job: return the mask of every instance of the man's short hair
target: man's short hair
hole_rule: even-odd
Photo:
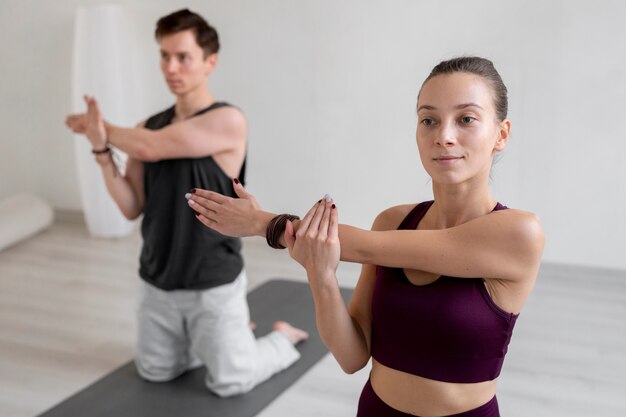
[[[213,27],[209,25],[207,21],[199,15],[187,9],[183,9],[174,12],[159,19],[156,26],[155,36],[158,41],[165,36],[188,30],[192,30],[195,34],[197,44],[203,49],[205,58],[214,53],[218,53],[220,45],[217,31]]]

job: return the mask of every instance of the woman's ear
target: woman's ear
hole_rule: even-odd
[[[510,135],[510,128],[511,124],[509,119],[506,119],[499,123],[498,130],[498,134],[499,136],[494,148],[497,152],[504,150],[508,143]]]

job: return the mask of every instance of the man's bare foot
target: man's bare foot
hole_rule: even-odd
[[[251,330],[255,330],[257,326],[255,322],[251,321],[250,320],[248,326]]]
[[[293,345],[295,345],[309,338],[309,334],[305,331],[295,327],[284,321],[278,321],[273,324],[273,330],[278,331],[284,334]]]

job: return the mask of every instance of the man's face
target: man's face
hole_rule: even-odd
[[[205,58],[203,49],[197,44],[194,33],[190,29],[173,34],[164,36],[159,40],[161,56],[160,65],[166,81],[170,90],[177,95],[184,95],[199,88],[206,88],[208,76],[213,70],[217,58],[217,54],[212,54]]]

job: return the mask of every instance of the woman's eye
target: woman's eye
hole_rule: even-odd
[[[421,124],[425,125],[426,126],[430,126],[435,123],[434,122],[433,120],[428,118],[425,118],[421,120]]]
[[[464,124],[468,124],[474,121],[476,119],[473,117],[469,116],[465,116],[461,118],[462,123]]]

